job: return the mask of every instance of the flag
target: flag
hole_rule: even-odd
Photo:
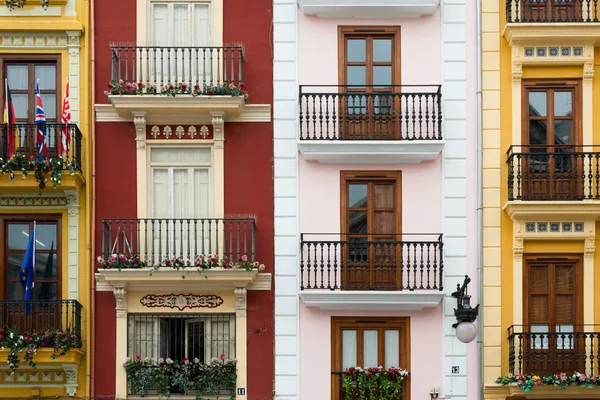
[[[35,222],[33,228],[29,236],[29,240],[20,272],[20,280],[21,284],[25,290],[24,296],[24,300],[29,302],[25,308],[25,316],[31,311],[31,302],[33,298],[34,279],[35,261],[35,247],[36,243],[35,236],[35,230],[36,226]]]
[[[5,78],[5,96],[3,111],[3,123],[6,124],[6,129],[8,149],[8,153],[9,157],[13,156],[19,147],[19,141],[18,130],[14,126],[16,123],[16,116],[14,111],[14,107],[10,93],[8,82],[7,78]]]
[[[68,125],[72,123],[71,118],[71,112],[69,102],[69,78],[67,75],[65,93],[63,104],[61,119],[61,123],[64,125],[62,129],[61,136],[60,155],[66,157],[69,149],[71,140]]]
[[[37,126],[37,141],[36,139],[37,147],[38,158],[40,161],[47,158],[47,152],[46,129],[46,120],[41,97],[39,85],[39,78],[36,83],[36,111],[35,122]]]

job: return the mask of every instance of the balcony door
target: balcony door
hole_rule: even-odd
[[[525,22],[575,22],[581,20],[581,7],[579,1],[571,0],[520,0],[519,6],[521,11],[521,20]]]
[[[154,251],[150,250],[156,256],[181,256],[192,260],[199,253],[207,253],[215,250],[215,242],[218,228],[222,231],[223,227],[209,221],[197,219],[205,219],[210,217],[212,193],[210,176],[211,154],[211,148],[173,148],[155,147],[150,150],[151,185],[150,190],[151,218],[156,219],[153,223]]]
[[[401,173],[397,171],[370,171],[352,172],[342,171],[341,176],[342,188],[341,211],[341,222],[343,262],[341,273],[342,287],[346,290],[398,290],[401,286],[402,273],[401,268],[402,249],[398,244],[401,240]]]
[[[522,142],[524,146],[520,162],[523,186],[523,196],[528,199],[558,200],[581,199],[583,185],[582,178],[584,159],[577,154],[578,148],[582,143],[580,113],[580,89],[578,81],[562,82],[547,82],[523,81],[523,132]]]
[[[400,98],[393,95],[395,85],[400,85],[400,27],[381,26],[383,27],[339,27],[339,74],[340,92],[338,108],[340,134],[345,139],[397,139],[400,134],[400,122],[395,116],[400,112]]]
[[[533,255],[525,257],[523,310],[526,327],[522,347],[524,364],[527,368],[526,372],[538,374],[542,376],[567,371],[583,371],[584,361],[579,355],[584,354],[584,337],[573,334],[582,331],[583,309],[583,284],[582,261],[580,256],[551,254],[553,255]]]

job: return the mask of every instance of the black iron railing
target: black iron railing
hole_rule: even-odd
[[[25,333],[41,332],[48,330],[55,330],[72,334],[76,334],[81,338],[81,320],[82,306],[77,300],[35,300],[31,301],[17,300],[0,300],[0,322],[3,329],[14,332]],[[30,312],[25,314],[27,305],[31,307]]]
[[[242,73],[243,53],[241,46],[213,47],[140,46],[122,46],[112,45],[111,49],[112,57],[112,80],[116,82],[122,81],[127,82],[142,83],[148,88],[154,87],[159,89],[161,85],[172,85],[176,86],[181,83],[185,83],[192,89],[196,84],[201,88],[220,86],[233,83],[239,86],[243,81]]]
[[[227,219],[219,218],[173,219],[149,218],[147,219],[103,219],[102,224],[103,228],[102,251],[103,258],[107,259],[113,254],[123,254],[127,256],[137,256],[144,260],[151,260],[157,264],[165,260],[179,258],[187,260],[194,260],[197,255],[206,254],[217,254],[228,257],[230,261],[237,261],[242,257],[246,255],[249,261],[255,261],[255,234],[256,224],[253,218],[237,218]]]
[[[369,235],[369,238],[353,238],[345,234],[301,234],[300,285],[301,290],[319,289],[344,290],[443,290],[443,246],[442,235],[389,234],[383,235]]]
[[[595,146],[511,146],[507,152],[508,174],[508,200],[535,200],[552,201],[569,200],[600,199],[600,149]]]
[[[506,7],[507,23],[549,23],[600,22],[599,7],[599,0],[506,0]]]
[[[68,150],[63,157],[70,163],[74,165],[76,169],[81,172],[82,134],[76,124],[71,124],[67,125],[61,124],[51,123],[39,126],[36,124],[18,124],[10,126],[11,130],[17,134],[19,139],[19,146],[15,152],[24,155],[28,158],[34,157],[36,160],[38,156],[37,143],[37,132],[38,128],[45,129],[46,135],[47,158],[55,158],[60,156],[61,142],[63,132],[63,128],[67,127],[66,131],[70,136],[70,145]],[[9,152],[9,141],[6,125],[0,125],[0,154],[5,161],[12,155]]]
[[[306,85],[299,88],[299,106],[300,140],[442,140],[441,85],[408,86],[359,86]]]
[[[542,376],[563,372],[570,374],[576,371],[583,373],[596,375],[600,373],[600,325],[557,325],[553,332],[548,332],[548,325],[514,325],[508,328],[509,350],[509,372],[515,374],[523,373],[536,374]]]

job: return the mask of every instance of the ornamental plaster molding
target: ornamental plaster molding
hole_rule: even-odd
[[[163,128],[163,134],[167,140],[169,138],[172,134],[172,128],[168,125]]]
[[[585,62],[583,68],[583,82],[585,86],[591,86],[592,84],[594,73],[594,60],[592,56],[591,60],[589,57]]]
[[[183,127],[184,126],[178,125],[175,131],[175,136],[179,139],[180,139],[184,136],[185,132],[185,131]]]
[[[584,253],[585,261],[589,261],[593,262],[595,254],[596,245],[595,244],[596,239],[595,234],[594,236],[590,236],[585,239],[585,246]]]
[[[200,129],[200,134],[204,140],[209,134],[209,129],[206,125],[202,125]]]
[[[211,122],[213,126],[213,131],[214,147],[217,149],[224,149],[224,112],[212,112],[211,114],[212,118]]]
[[[78,371],[78,367],[73,365],[63,366],[65,373],[65,387],[68,395],[72,397],[76,395],[78,386],[77,375]]]
[[[180,311],[186,308],[216,308],[223,304],[224,300],[219,295],[197,295],[189,293],[191,294],[171,294],[161,295],[149,294],[140,299],[140,303],[145,307],[151,307],[149,308],[157,307],[178,308]]]
[[[40,207],[47,208],[65,208],[67,205],[67,198],[64,196],[44,196],[36,195],[31,197],[24,194],[19,196],[4,196],[0,197],[0,208],[36,208]]]
[[[125,287],[114,287],[113,292],[115,296],[116,302],[116,318],[127,318],[127,293]]]
[[[521,84],[523,74],[522,63],[520,60],[515,60],[513,61],[512,74],[512,78],[513,86],[520,86]]]
[[[514,261],[519,263],[522,262],[523,253],[524,247],[524,240],[523,236],[515,236],[513,242],[513,253]]]
[[[8,48],[31,49],[67,49],[69,41],[67,32],[18,32],[10,33],[9,32],[1,34],[0,48],[4,49]]]
[[[137,112],[133,114],[133,122],[135,126],[136,134],[136,149],[146,149],[146,112]]]
[[[234,290],[235,297],[236,301],[236,317],[246,317],[247,305],[247,290],[246,286],[236,286]]]

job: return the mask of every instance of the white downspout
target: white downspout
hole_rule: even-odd
[[[482,0],[476,0],[476,41],[477,63],[477,150],[477,224],[478,228],[477,235],[477,270],[478,302],[482,305],[479,317],[477,319],[477,345],[478,367],[478,399],[483,400],[483,394],[484,390],[483,383],[483,328],[482,320],[483,302],[483,219],[483,199],[482,192],[483,188],[482,167],[482,150],[483,146],[482,141],[483,137],[482,128],[482,75],[481,34],[482,30],[481,23],[481,4]]]

